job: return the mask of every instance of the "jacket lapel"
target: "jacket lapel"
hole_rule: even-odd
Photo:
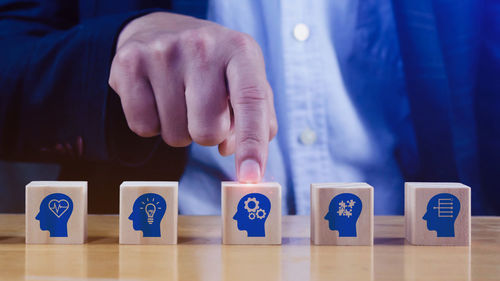
[[[444,0],[393,0],[394,10],[407,85],[407,89],[421,162],[421,169],[424,176],[421,180],[434,181],[460,181],[466,184],[479,187],[479,183],[476,123],[474,109],[475,89],[477,73],[478,35],[478,11],[477,1],[467,0],[456,2]],[[479,193],[478,188],[473,188],[472,197]]]

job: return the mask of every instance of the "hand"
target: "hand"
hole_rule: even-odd
[[[235,154],[238,180],[246,182],[256,182],[261,180],[267,159],[268,143],[277,133],[277,123],[273,103],[272,91],[267,81],[263,56],[258,45],[249,35],[231,30],[211,22],[164,12],[156,12],[133,20],[123,29],[118,38],[116,54],[112,62],[109,84],[120,97],[122,105],[129,128],[139,136],[150,137],[161,134],[164,141],[171,146],[180,147],[189,145],[192,141],[205,146],[218,145],[221,155]]]

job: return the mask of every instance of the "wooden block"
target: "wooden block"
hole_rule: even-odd
[[[119,231],[119,244],[177,244],[178,198],[178,182],[142,182],[126,181],[121,184],[120,189],[120,208]]]
[[[405,209],[406,231],[406,238],[411,244],[420,245],[445,245],[468,246],[471,242],[471,219],[470,196],[470,188],[460,183],[435,183],[407,182],[405,185]]]
[[[272,182],[266,182],[255,184],[246,184],[235,182],[222,182],[222,192],[221,196],[222,212],[222,221],[223,227],[222,236],[223,244],[281,244],[281,187],[278,183]]]
[[[373,187],[365,183],[315,183],[311,185],[311,242],[316,245],[373,245],[373,221],[374,216],[373,205]]]
[[[26,186],[26,212],[25,216],[26,222],[26,244],[81,244],[86,242],[87,236],[87,182],[83,181],[33,181]]]

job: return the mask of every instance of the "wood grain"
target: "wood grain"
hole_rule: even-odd
[[[222,182],[221,201],[223,227],[222,238],[224,244],[281,244],[281,186],[277,183],[270,182],[255,184],[244,184],[236,182]],[[254,212],[248,212],[243,201],[251,200],[255,200],[251,206],[261,210]],[[253,193],[262,194],[270,201],[270,205],[265,207],[263,202],[265,198],[259,199],[257,195],[248,197],[246,196]],[[262,227],[261,231],[256,231],[266,236],[259,237],[252,235],[250,229],[258,228],[260,226]]]
[[[26,200],[25,204],[26,222],[26,244],[81,244],[86,242],[87,236],[87,182],[83,181],[33,181],[26,186]],[[57,214],[50,210],[47,202],[43,201],[46,197],[55,193],[62,193],[71,203],[71,207],[61,214]],[[62,226],[67,231],[66,236],[54,237],[49,229],[53,230]],[[56,221],[62,222],[57,228],[55,225]],[[39,214],[43,219],[37,218]],[[60,215],[59,219],[55,215]]]
[[[411,244],[418,245],[469,246],[471,242],[471,212],[470,187],[459,183],[447,183],[443,182],[435,183],[406,182],[405,185],[405,198],[406,238]],[[437,216],[438,212],[436,202],[429,207],[431,211],[428,210],[428,204],[433,197],[442,193],[446,193],[454,195],[460,201],[459,211],[453,223],[449,223],[451,218],[447,217],[441,218]],[[454,231],[454,237],[439,237],[435,228],[442,223],[449,224]],[[424,218],[429,211],[432,223],[430,231],[428,228],[428,222]],[[451,205],[455,208],[459,207]]]
[[[317,184],[311,184],[311,243],[318,245],[373,245],[373,187],[365,183],[319,183]],[[339,231],[339,222],[334,222],[340,217],[334,214],[337,210],[330,210],[330,202],[337,196],[344,193],[355,194],[362,203],[360,213],[352,215],[348,220],[344,215],[344,221],[354,221],[356,235],[353,237],[343,237]],[[330,229],[332,222],[329,220],[333,220],[333,225],[335,230]],[[327,221],[326,217],[330,218]]]
[[[172,181],[153,182],[141,181],[130,181],[121,183],[120,190],[120,231],[119,242],[122,244],[177,244],[178,201],[178,182]],[[136,199],[141,196],[148,193],[153,193],[161,196],[165,201],[166,205],[166,209],[159,223],[160,231],[160,237],[144,237],[144,232],[140,230],[134,230],[133,226],[133,222],[129,217],[132,213],[136,213],[133,209]],[[145,202],[138,202],[145,206]],[[161,210],[156,210],[157,214]]]
[[[461,280],[497,280],[500,275],[500,217],[472,217],[472,243],[470,247],[415,246],[405,243],[404,216],[383,217],[375,216],[374,237],[374,246],[321,246],[309,245],[309,216],[283,216],[283,245],[221,245],[221,216],[179,216],[179,245],[118,245],[118,216],[102,216],[90,215],[88,219],[89,235],[88,243],[81,245],[24,245],[24,215],[0,215],[0,280],[54,281],[63,280],[75,281],[88,280],[102,281],[125,280],[185,280],[189,281],[198,280],[299,280],[426,280],[454,281]]]

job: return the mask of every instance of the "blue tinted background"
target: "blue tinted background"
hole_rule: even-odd
[[[375,179],[368,181],[376,187],[376,213],[402,214],[402,188],[394,190],[398,184],[378,184],[378,181],[418,180],[423,181],[460,181],[472,187],[472,214],[500,214],[499,205],[496,201],[500,192],[495,185],[500,169],[498,163],[500,152],[498,141],[500,137],[500,77],[500,2],[491,0],[441,1],[381,1],[339,1],[349,13],[335,14],[337,6],[331,6],[332,14],[330,25],[335,43],[336,54],[342,69],[343,81],[357,108],[371,123],[370,131],[378,132],[379,107],[374,103],[363,102],[363,95],[382,93],[377,103],[387,108],[390,117],[404,109],[385,93],[401,93],[407,101],[410,126],[391,126],[393,149],[390,155],[396,162],[401,177],[393,178],[382,175],[369,175]],[[169,1],[88,1],[78,4],[69,1],[57,6],[58,2],[32,1],[27,5],[16,6],[20,1],[0,0],[2,63],[10,66],[2,69],[1,78],[12,77],[23,70],[16,67],[26,55],[25,48],[30,42],[12,35],[33,27],[30,37],[45,32],[47,26],[41,27],[35,22],[57,17],[68,19],[64,21],[51,21],[51,28],[63,30],[81,22],[88,33],[117,34],[117,17],[109,17],[111,13],[130,13],[130,17],[142,9],[155,7]],[[20,212],[24,210],[24,185],[30,180],[52,179],[58,177],[59,167],[52,165],[46,166],[3,163],[0,172],[0,211]],[[57,65],[53,59],[35,60],[44,73],[72,72],[60,68],[67,63],[78,65],[79,60],[89,60],[84,56],[65,60],[67,51],[83,53],[78,44],[61,44],[90,40],[105,51],[112,42],[98,36],[90,38],[86,34],[75,34],[62,40],[54,36],[48,37],[33,56],[41,58],[62,47]],[[308,213],[305,179],[297,183],[297,169],[286,165],[308,165],[278,157],[289,154],[289,147],[282,145],[283,150],[269,160],[286,163],[270,174],[284,186],[285,211],[291,213]],[[215,159],[210,165],[191,158],[191,171],[209,175],[210,181],[201,178],[209,191],[201,197],[211,203],[197,209],[204,213],[219,213],[219,180],[234,177],[231,167]],[[23,153],[31,153],[18,143],[6,141],[12,135],[20,136],[19,141],[44,142],[46,138],[61,137],[72,132],[73,124],[48,123],[43,125],[61,127],[62,135],[41,135],[37,137],[23,132],[30,129],[44,131],[44,127],[24,127],[18,132],[4,130],[5,124],[27,124],[22,122],[14,122],[2,115],[1,120],[2,133],[1,140],[2,156],[5,151],[17,152],[13,160],[26,158]],[[78,92],[70,90],[81,88],[82,81],[57,77],[45,77],[47,85],[55,84],[58,93],[66,93],[68,99],[79,99]],[[177,12],[205,17],[208,5],[207,1],[173,1],[172,9]],[[93,160],[104,157],[102,136],[89,128],[88,147]],[[41,87],[29,80],[20,82],[29,93],[40,99],[49,87]],[[108,67],[109,58],[97,53],[94,60],[103,63],[98,72],[93,68],[77,70],[89,74],[103,74]],[[74,107],[78,125],[89,123],[85,116],[102,116],[98,111],[81,114],[78,110],[86,107]],[[193,198],[183,197],[179,206],[182,213],[193,213]],[[101,93],[106,86],[107,77],[102,77],[102,83],[94,87],[88,83],[89,93]],[[273,18],[259,17],[259,26],[278,24]],[[268,57],[268,65],[283,66],[280,56]],[[254,0],[252,8],[240,11],[241,15],[258,9],[263,2]],[[282,123],[278,139],[291,139],[282,132],[288,132],[286,123]],[[99,24],[85,24],[85,18],[101,17]],[[190,186],[199,186],[194,182],[179,196],[196,195],[195,190],[188,192]],[[275,4],[276,15],[285,16],[280,5]],[[279,92],[280,79],[269,78]],[[39,119],[41,115],[25,116],[22,121]],[[17,101],[29,104],[28,96],[19,96]],[[15,24],[14,19],[18,19],[29,18],[23,25]],[[5,94],[11,85],[1,80]],[[241,27],[258,26],[243,20]],[[2,96],[2,104],[8,104],[11,98]],[[262,44],[264,49],[273,49],[275,45]],[[382,137],[379,142],[382,146],[387,144]],[[392,202],[386,210],[383,202]],[[105,108],[97,104],[94,108]]]

